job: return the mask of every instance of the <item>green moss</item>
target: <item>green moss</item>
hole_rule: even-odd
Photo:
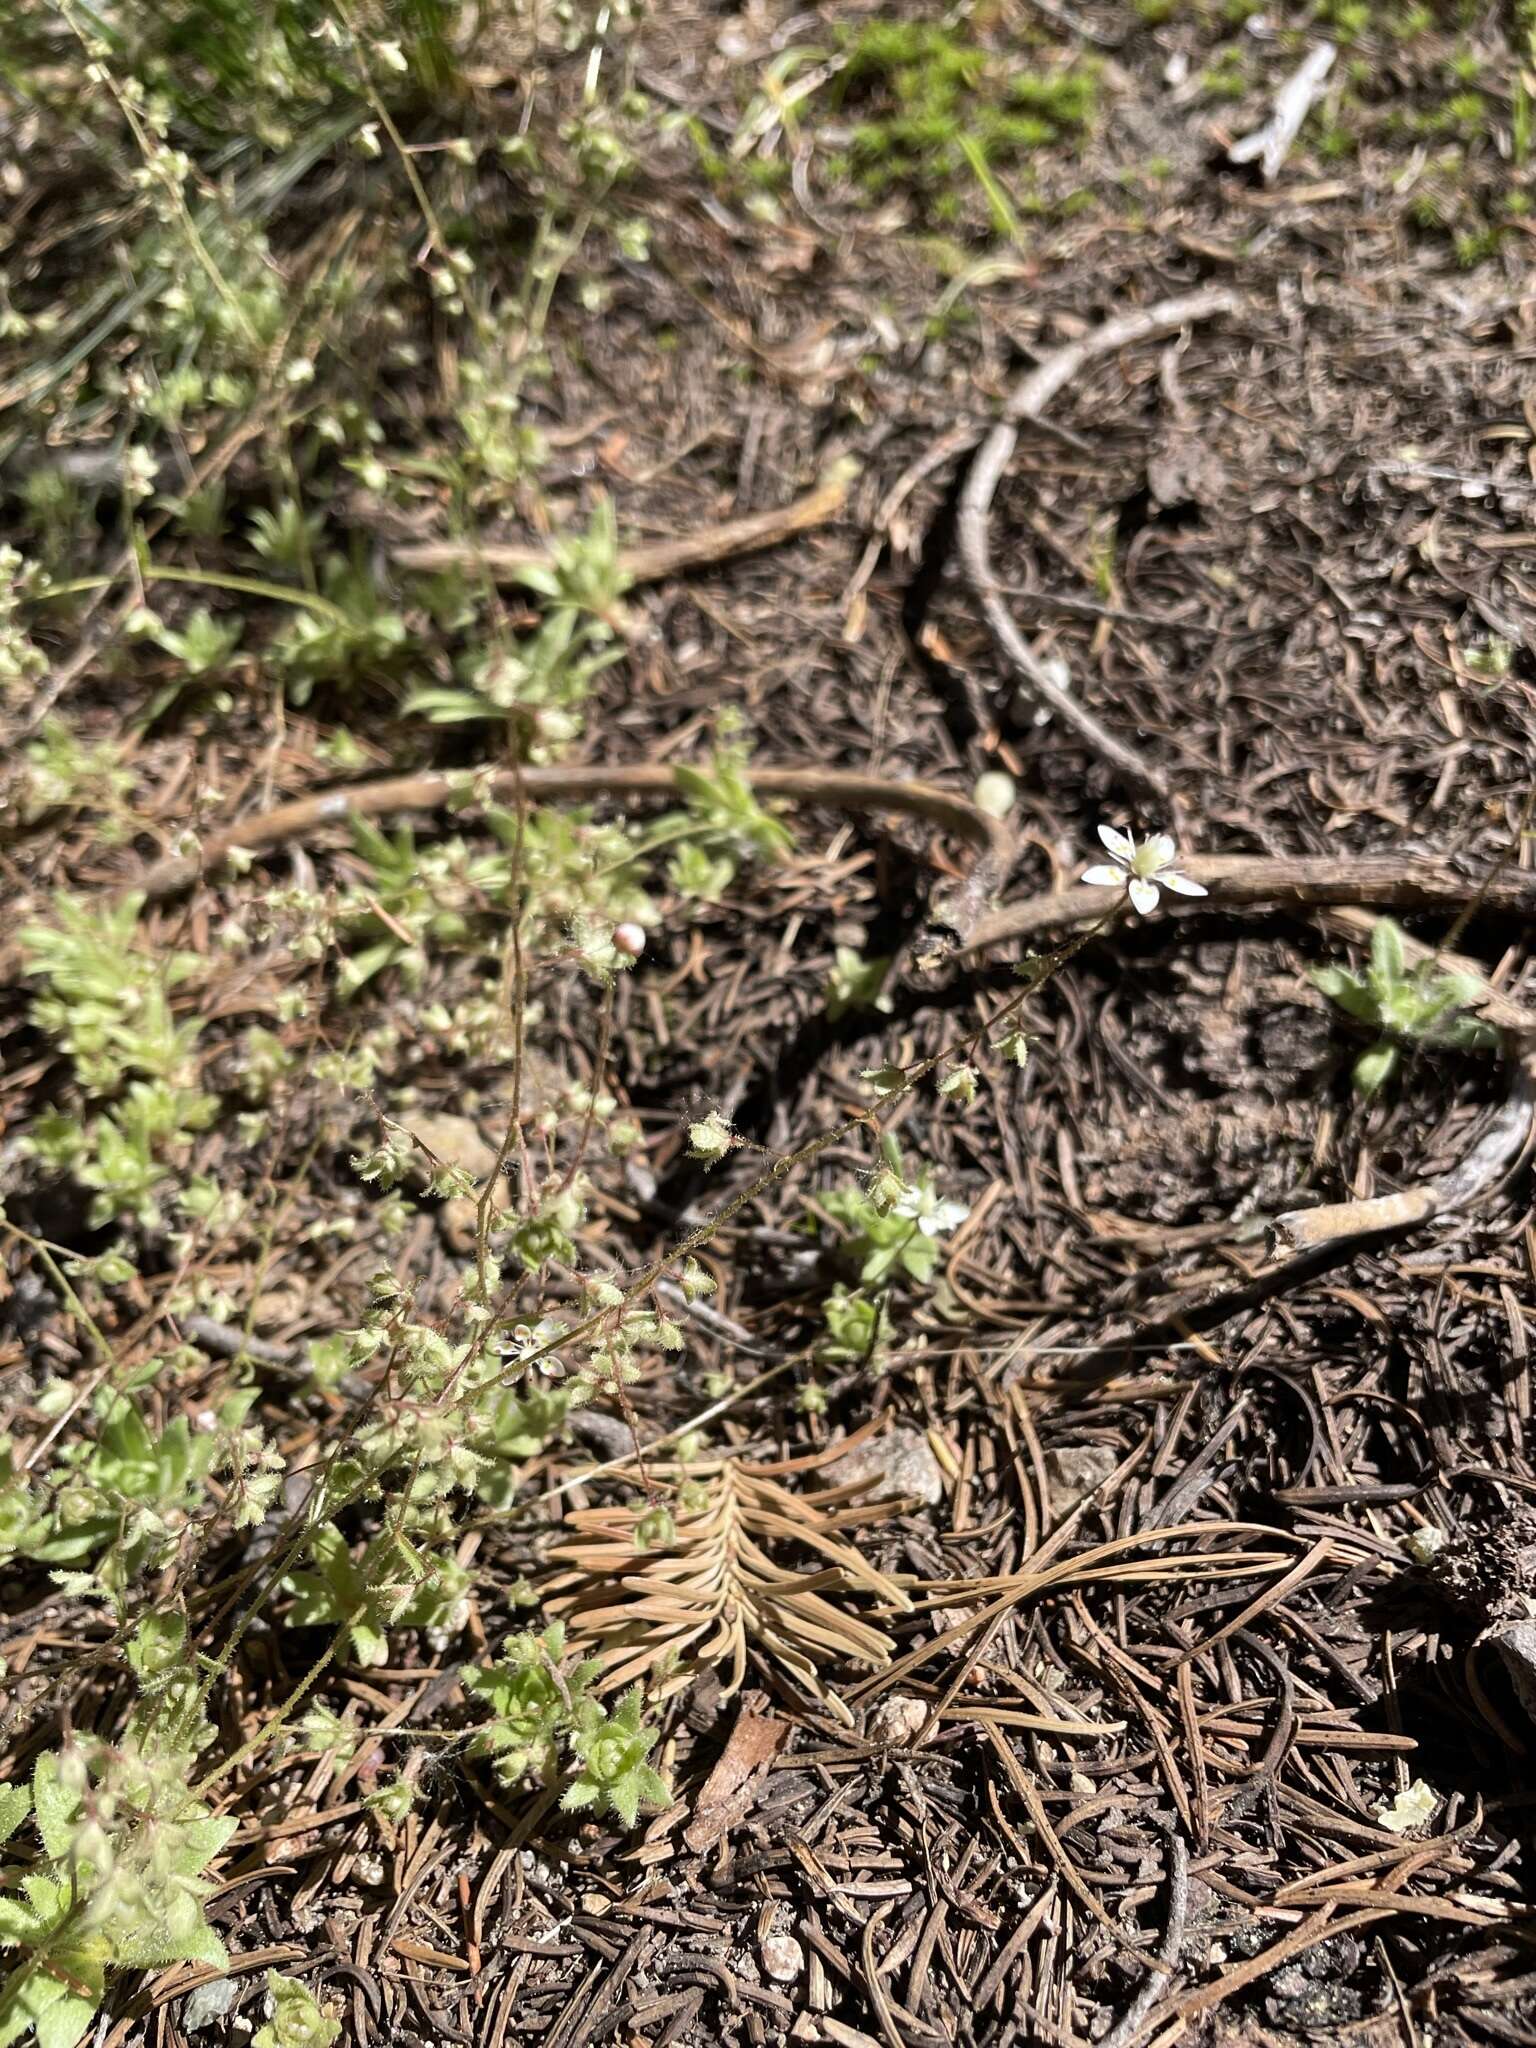
[[[791,168],[788,162],[778,157],[749,157],[737,168],[745,185],[760,190],[775,191],[787,188],[791,180]]]
[[[847,59],[839,84],[843,102],[856,116],[848,152],[854,174],[872,192],[902,185],[921,195],[935,218],[956,218],[964,188],[979,180],[988,191],[990,174],[1012,166],[1082,130],[1094,117],[1097,89],[1097,71],[1085,61],[1047,72],[1025,71],[1008,76],[1003,61],[937,23],[879,19],[844,37]],[[996,217],[997,193],[991,190],[989,202]]]
[[[1496,255],[1503,239],[1503,229],[1494,224],[1485,224],[1477,228],[1463,231],[1455,236],[1453,246],[1457,263],[1463,269],[1472,269]]]
[[[1314,17],[1319,26],[1327,30],[1335,40],[1345,44],[1361,39],[1372,28],[1375,11],[1371,0],[1319,0]]]
[[[1202,73],[1200,83],[1203,90],[1208,96],[1218,99],[1234,100],[1242,97],[1249,88],[1249,72],[1245,54],[1234,45],[1217,53],[1215,62]]]
[[[693,146],[697,162],[703,175],[717,190],[729,184],[733,167],[729,159],[715,148],[705,123],[690,115],[683,123],[684,130]]]
[[[1413,132],[1426,137],[1453,135],[1470,142],[1477,140],[1485,131],[1488,117],[1485,102],[1480,92],[1468,91],[1453,95],[1432,111],[1415,116],[1411,124]]]
[[[1330,162],[1339,162],[1350,158],[1356,151],[1356,140],[1349,128],[1337,123],[1324,123],[1316,134],[1315,143],[1318,153],[1323,160]]]
[[[1097,74],[1086,65],[1077,65],[1049,75],[1023,74],[1009,81],[1007,99],[1014,106],[1028,109],[1059,131],[1086,126],[1093,118],[1097,102]]]

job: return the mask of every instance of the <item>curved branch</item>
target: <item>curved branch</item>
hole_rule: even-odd
[[[1163,302],[1144,310],[1115,318],[1043,359],[1020,383],[1007,404],[1005,416],[988,434],[972,465],[959,502],[957,537],[961,563],[1001,655],[1031,693],[1074,730],[1105,761],[1131,781],[1167,798],[1168,779],[1135,749],[1108,731],[1051,673],[1032,650],[1008,608],[990,561],[988,520],[994,496],[1018,441],[1016,422],[1035,418],[1088,362],[1126,346],[1174,332],[1188,324],[1233,311],[1239,302],[1234,293],[1215,287]]]
[[[165,859],[131,883],[151,903],[180,895],[232,851],[253,853],[302,840],[323,824],[410,810],[435,810],[470,788],[477,795],[512,800],[520,789],[533,799],[567,799],[675,797],[678,791],[671,767],[657,764],[632,766],[538,767],[427,773],[357,784],[318,793],[251,816],[206,838],[195,856]],[[964,936],[964,918],[979,915],[979,902],[1002,882],[1015,857],[1016,843],[1010,828],[969,801],[935,785],[835,770],[752,768],[751,787],[762,796],[857,813],[890,812],[921,817],[958,835],[980,851],[971,876],[949,900],[947,914]]]

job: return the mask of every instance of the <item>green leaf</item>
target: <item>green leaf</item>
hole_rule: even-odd
[[[75,2048],[89,2028],[98,2008],[96,2002],[81,1997],[61,1984],[58,1988],[60,1995],[43,2011],[37,2014],[35,2021],[37,2048]]]
[[[272,2019],[253,2036],[251,2048],[330,2048],[342,2032],[339,2023],[320,2007],[304,1985],[269,1970],[267,1974],[267,1991],[272,2004]]]
[[[1353,1070],[1354,1083],[1358,1092],[1367,1099],[1374,1095],[1392,1076],[1399,1062],[1398,1048],[1388,1041],[1383,1040],[1358,1057]]]
[[[181,1660],[185,1650],[186,1628],[185,1618],[176,1612],[151,1613],[142,1618],[127,1648],[128,1662],[141,1681],[160,1677],[174,1668]]]
[[[102,1447],[124,1465],[153,1466],[156,1446],[135,1406],[123,1396],[110,1392],[103,1400]]]
[[[1399,982],[1405,975],[1405,953],[1401,928],[1392,919],[1382,918],[1374,926],[1371,939],[1371,959],[1373,971],[1386,983]]]
[[[185,1938],[176,1941],[173,1949],[168,1948],[163,1960],[167,1962],[181,1961],[202,1963],[221,1970],[227,1968],[229,1961],[228,1951],[214,1929],[205,1921]]]
[[[8,1839],[30,1814],[32,1802],[30,1792],[26,1786],[18,1784],[8,1784],[0,1787],[0,1844]]]
[[[640,1788],[636,1774],[628,1772],[608,1787],[608,1804],[626,1828],[633,1827],[637,1821],[640,1802]]]
[[[80,1803],[79,1792],[63,1783],[57,1754],[45,1752],[39,1756],[34,1770],[32,1797],[38,1827],[47,1855],[55,1861],[63,1861],[69,1854]]]
[[[0,1946],[33,1945],[42,1937],[50,1923],[31,1903],[14,1894],[0,1895]]]
[[[1361,979],[1342,967],[1333,966],[1313,970],[1311,977],[1317,987],[1351,1016],[1364,1023],[1375,1025],[1381,1022],[1381,1003],[1376,993]]]
[[[442,686],[422,686],[411,692],[401,707],[402,714],[424,716],[430,723],[443,724],[501,720],[507,715],[499,706],[473,691]]]
[[[192,1877],[199,1875],[221,1852],[239,1827],[236,1818],[210,1816],[180,1822],[175,1829],[176,1843],[170,1866],[177,1875]]]

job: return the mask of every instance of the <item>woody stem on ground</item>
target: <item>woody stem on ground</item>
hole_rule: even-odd
[[[988,525],[993,499],[1017,445],[1019,424],[1037,418],[1065,385],[1093,360],[1139,342],[1177,332],[1181,327],[1234,311],[1240,302],[1233,292],[1214,287],[1113,318],[1042,359],[1018,385],[1007,403],[1004,418],[993,427],[975,456],[960,498],[956,532],[962,566],[1004,663],[1037,700],[1077,733],[1095,754],[1122,777],[1166,800],[1171,790],[1167,776],[1134,747],[1108,730],[1035,654],[1012,616],[992,566]]]

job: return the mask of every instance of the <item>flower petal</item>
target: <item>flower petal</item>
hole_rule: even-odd
[[[1131,879],[1128,885],[1128,892],[1132,903],[1137,911],[1146,915],[1158,906],[1159,891],[1156,883],[1141,877],[1136,877]]]
[[[1124,869],[1106,864],[1098,864],[1087,869],[1081,877],[1082,882],[1094,886],[1124,887],[1128,878]]]
[[[1157,883],[1173,892],[1184,896],[1195,897],[1205,897],[1209,891],[1202,885],[1173,870],[1162,870],[1157,877]]]
[[[1168,865],[1175,858],[1176,844],[1172,836],[1164,833],[1150,835],[1143,843],[1144,851],[1150,858],[1150,866],[1154,872]]]
[[[1135,842],[1131,836],[1108,824],[1099,824],[1097,834],[1103,846],[1117,858],[1128,862],[1135,853]]]

